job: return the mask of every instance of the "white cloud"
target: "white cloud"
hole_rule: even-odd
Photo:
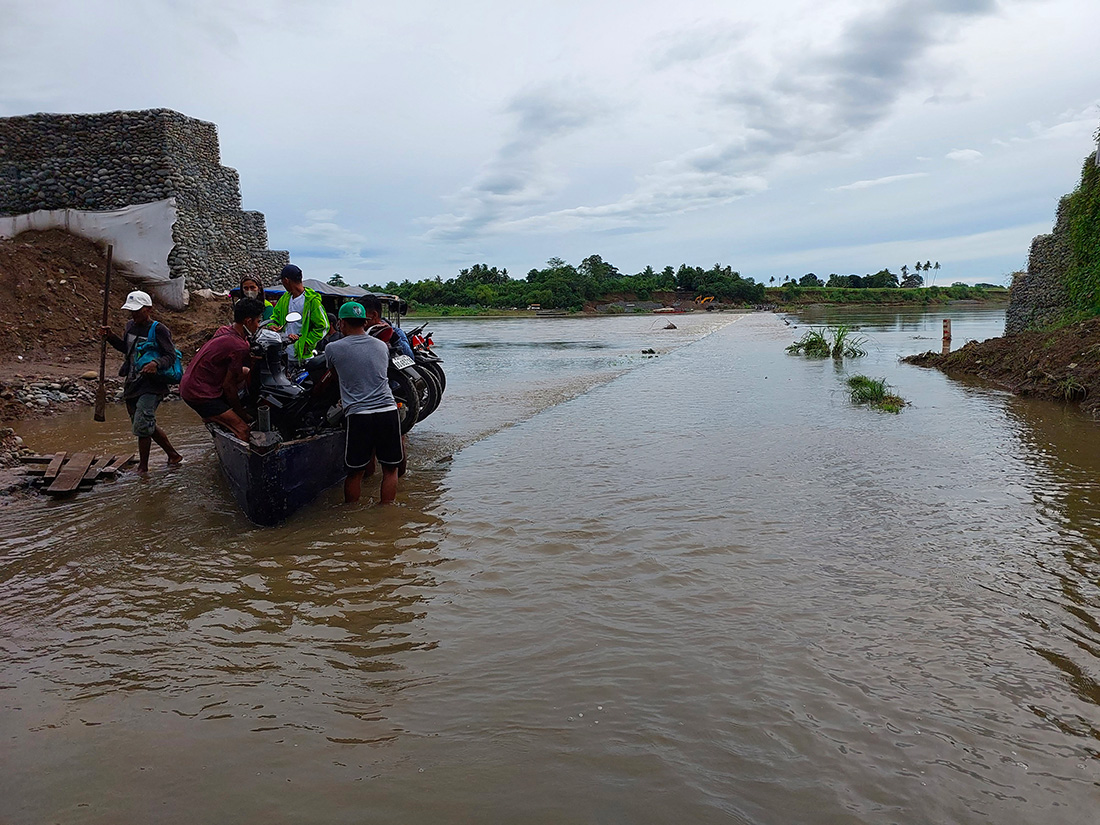
[[[368,241],[364,235],[344,227],[333,221],[338,211],[330,209],[309,210],[305,215],[307,223],[303,224],[290,227],[292,233],[311,249],[315,256],[319,253],[335,253],[344,258],[354,260],[361,260],[361,251]]]
[[[711,22],[672,32],[664,33],[654,39],[653,45],[654,53],[650,59],[653,66],[659,70],[682,64],[692,64],[699,61],[729,53],[733,46],[745,38],[755,28],[751,23]]]
[[[854,190],[858,190],[881,186],[918,178],[928,177],[930,173],[922,172],[917,172],[888,176],[872,179],[856,181],[852,183],[839,186],[834,188],[834,191]]]
[[[947,153],[945,157],[949,160],[961,162],[973,162],[982,159],[983,155],[980,151],[972,149],[956,149]]]
[[[1059,140],[1068,139],[1076,141],[1089,138],[1094,134],[1100,114],[1100,102],[1095,102],[1083,108],[1064,112],[1051,124],[1045,124],[1037,119],[1026,124],[1029,134],[1025,136],[1015,136],[1006,141],[1002,139],[994,139],[994,144],[1004,146],[1015,143],[1027,143],[1037,141]]]
[[[1050,231],[1050,222],[1041,222],[976,233],[932,238],[900,238],[869,244],[813,248],[775,256],[775,262],[788,268],[817,267],[817,271],[858,272],[866,268],[851,262],[866,261],[868,266],[882,266],[882,262],[924,260],[940,261],[951,265],[972,261],[1006,257],[1013,257],[1024,262],[1033,237]],[[955,280],[955,275],[940,275]]]
[[[454,211],[427,219],[431,227],[425,236],[428,241],[447,242],[459,241],[493,230],[501,224],[514,219],[523,211],[544,203],[561,185],[553,164],[543,156],[546,147],[588,126],[607,113],[610,106],[596,96],[561,82],[527,89],[513,97],[505,111],[515,122],[507,140],[485,164],[473,182],[448,199],[454,204]]]

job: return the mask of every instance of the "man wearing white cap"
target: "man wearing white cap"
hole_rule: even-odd
[[[175,349],[169,328],[153,319],[152,300],[146,292],[136,290],[130,292],[121,309],[131,311],[132,320],[128,322],[122,337],[116,336],[105,326],[100,332],[113,347],[126,355],[118,374],[125,378],[124,395],[134,434],[138,438],[139,456],[138,472],[147,473],[152,441],[156,442],[166,452],[169,466],[182,463],[182,457],[173,447],[164,431],[157,425],[155,415],[157,405],[168,395],[169,381],[160,373],[172,367],[175,357]],[[152,350],[156,357],[149,359],[145,357]]]

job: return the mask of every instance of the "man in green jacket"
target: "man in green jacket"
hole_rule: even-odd
[[[319,342],[329,329],[327,314],[323,307],[320,294],[304,286],[301,268],[289,263],[282,270],[280,279],[285,291],[276,303],[272,315],[272,329],[281,331],[285,329],[289,342],[287,349],[288,359],[292,362],[299,362],[308,359]],[[300,321],[287,322],[287,315],[294,312],[301,313]]]

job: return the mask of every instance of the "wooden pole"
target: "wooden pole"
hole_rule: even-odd
[[[943,319],[942,351],[944,355],[949,354],[951,349],[951,341],[952,337],[951,332],[951,323],[950,319]]]
[[[99,379],[95,404],[94,419],[97,423],[106,421],[105,412],[106,404],[105,381],[105,371],[107,339],[104,335],[101,339],[101,352],[99,372]],[[104,299],[102,317],[102,327],[106,328],[108,323],[110,284],[112,271],[113,245],[107,245],[107,258],[104,288]]]

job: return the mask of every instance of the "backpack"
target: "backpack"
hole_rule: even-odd
[[[156,339],[156,327],[158,322],[154,320],[144,341],[140,341],[135,345],[134,354],[134,370],[139,371],[146,364],[159,358],[160,354]],[[158,367],[157,374],[173,384],[177,384],[181,381],[183,373],[181,360],[182,354],[179,349],[175,349],[174,361],[169,368],[163,370]]]

